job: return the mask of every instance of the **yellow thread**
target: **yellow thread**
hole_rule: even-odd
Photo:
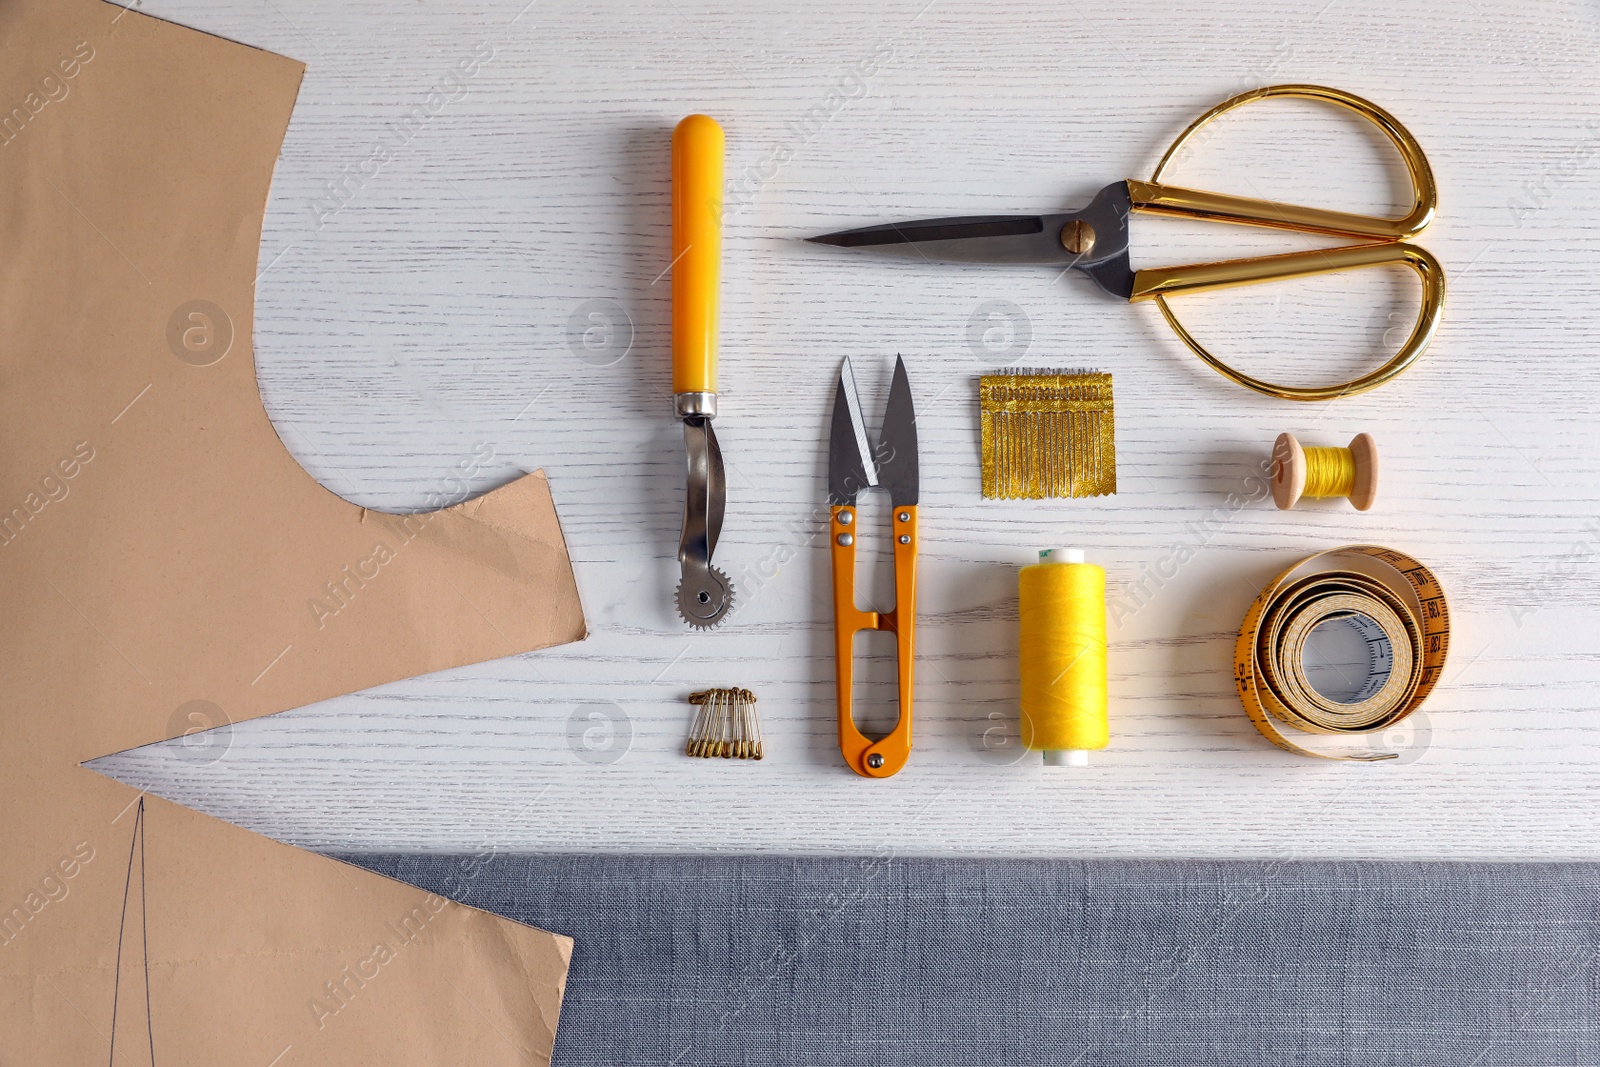
[[[980,422],[982,449],[982,494],[985,498],[1026,499],[1099,496],[1116,492],[1114,417],[1111,374],[1030,372],[1016,374],[983,376],[980,380]]]
[[[1305,447],[1306,479],[1303,495],[1310,498],[1347,497],[1353,492],[1356,470],[1355,458],[1351,449],[1347,447]]]
[[[1043,563],[1022,569],[1019,580],[1021,687],[1021,738],[1026,748],[1043,751],[1104,749],[1108,743],[1105,572],[1099,566],[1083,563]]]

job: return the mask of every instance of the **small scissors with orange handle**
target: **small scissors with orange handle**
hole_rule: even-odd
[[[898,772],[907,762],[911,746],[918,523],[919,474],[916,417],[904,362],[898,356],[877,447],[869,440],[848,358],[841,369],[833,410],[829,452],[830,533],[835,631],[838,729],[841,752],[852,771],[869,778],[885,778]],[[854,636],[860,630],[890,631],[896,635],[899,718],[892,732],[878,741],[869,740],[855,724],[852,705]],[[859,491],[874,487],[886,489],[890,497],[896,605],[891,612],[862,611],[856,606],[854,577],[859,526],[856,502]]]
[[[1195,120],[1169,147],[1149,181],[1125,180],[1105,187],[1080,211],[1052,215],[955,217],[867,227],[810,238],[813,242],[937,261],[1006,264],[1038,264],[1084,272],[1106,293],[1130,302],[1154,301],[1177,336],[1209,366],[1245,388],[1288,400],[1325,400],[1360,393],[1389,381],[1408,367],[1426,348],[1439,323],[1445,288],[1443,270],[1431,253],[1406,241],[1428,225],[1436,210],[1437,192],[1431,169],[1417,141],[1392,115],[1370,102],[1341,90],[1312,85],[1278,85],[1243,93],[1215,106]],[[1349,382],[1308,388],[1275,384],[1239,372],[1209,352],[1189,333],[1167,304],[1168,296],[1381,265],[1404,265],[1418,273],[1423,289],[1419,317],[1408,339],[1384,365]],[[1400,218],[1368,216],[1181,188],[1160,183],[1161,172],[1197,131],[1220,115],[1248,103],[1275,97],[1318,99],[1354,113],[1377,125],[1401,154],[1413,187],[1413,206]],[[1177,216],[1355,238],[1364,243],[1278,255],[1134,271],[1129,264],[1129,212]]]

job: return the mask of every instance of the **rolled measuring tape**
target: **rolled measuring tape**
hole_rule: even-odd
[[[1309,733],[1356,735],[1381,731],[1405,719],[1425,701],[1440,677],[1448,654],[1450,627],[1447,599],[1437,577],[1426,567],[1406,554],[1379,546],[1353,545],[1318,553],[1286,569],[1264,588],[1243,618],[1235,651],[1235,679],[1243,707],[1258,730],[1273,744],[1297,755],[1334,760],[1377,761],[1396,758],[1398,753],[1327,754],[1297,745],[1281,731],[1281,724]],[[1349,701],[1333,700],[1319,691],[1308,678],[1304,660],[1308,638],[1319,625],[1338,621],[1355,628],[1368,647],[1368,676]],[[1312,565],[1338,555],[1370,565],[1375,573],[1354,569],[1315,569]]]

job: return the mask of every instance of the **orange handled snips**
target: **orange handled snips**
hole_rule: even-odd
[[[916,605],[918,470],[916,417],[904,362],[898,357],[877,448],[873,447],[867,434],[849,360],[842,367],[834,406],[829,456],[830,537],[836,646],[837,711],[840,748],[847,764],[859,775],[876,779],[893,775],[905,766],[911,749]],[[896,635],[899,718],[890,734],[876,741],[866,738],[855,724],[852,705],[854,635],[862,629],[890,631]],[[856,541],[860,534],[856,501],[859,491],[873,487],[885,488],[890,494],[896,600],[892,612],[860,611],[855,600]]]

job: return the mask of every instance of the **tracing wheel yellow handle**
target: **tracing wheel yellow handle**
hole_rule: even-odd
[[[724,175],[725,135],[719,124],[707,115],[695,114],[682,119],[672,136],[672,345],[674,394],[715,394],[717,390],[717,351]]]
[[[1436,211],[1437,189],[1430,167],[1417,141],[1392,115],[1365,99],[1329,87],[1295,84],[1266,87],[1241,94],[1210,108],[1181,133],[1164,154],[1148,182],[1130,180],[1127,184],[1135,211],[1370,239],[1368,243],[1339,248],[1136,271],[1132,301],[1153,300],[1177,336],[1208,365],[1238,384],[1267,395],[1301,401],[1325,400],[1369,391],[1401,373],[1426,349],[1439,323],[1445,292],[1443,268],[1428,251],[1402,242],[1427,226]],[[1236,370],[1206,350],[1179,321],[1166,300],[1173,294],[1221,289],[1264,281],[1384,265],[1404,265],[1416,272],[1424,289],[1418,319],[1407,341],[1383,366],[1354,380],[1329,386],[1299,387],[1270,383]],[[1377,125],[1398,150],[1408,170],[1414,193],[1411,209],[1400,218],[1361,215],[1187,189],[1160,183],[1163,169],[1199,130],[1221,115],[1249,103],[1276,97],[1323,100],[1359,115]]]

